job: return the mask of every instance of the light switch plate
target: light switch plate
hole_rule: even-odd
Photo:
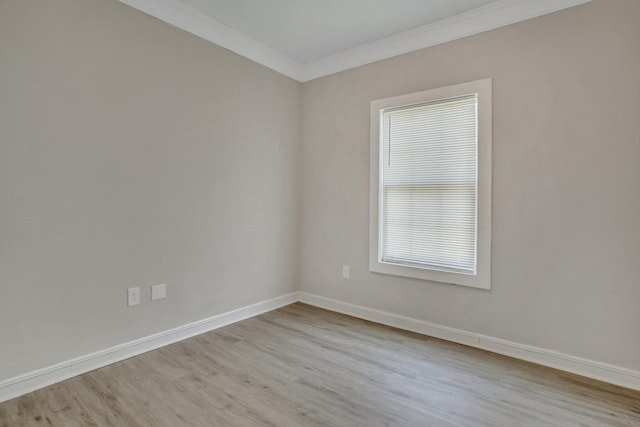
[[[166,284],[159,284],[157,285],[153,285],[151,288],[151,300],[153,301],[166,298]]]

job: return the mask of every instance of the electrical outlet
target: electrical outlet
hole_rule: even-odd
[[[159,285],[155,285],[151,286],[151,300],[153,301],[166,298],[166,284],[157,284]]]
[[[346,265],[343,265],[342,270],[342,277],[345,279],[350,279],[350,266]]]
[[[128,302],[128,306],[132,306],[139,305],[140,303],[140,287],[133,287],[135,288],[130,288],[127,290]]]

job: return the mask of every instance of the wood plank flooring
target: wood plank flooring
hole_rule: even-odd
[[[640,426],[640,393],[475,349],[386,327],[297,303],[287,307],[126,360],[0,404],[0,426],[357,426],[474,426]]]

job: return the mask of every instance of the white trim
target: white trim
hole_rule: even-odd
[[[510,341],[448,327],[373,309],[327,298],[311,294],[300,292],[298,301],[314,306],[378,323],[454,342],[523,360],[613,384],[640,391],[640,372],[628,369],[532,346],[525,345]]]
[[[569,372],[636,390],[640,390],[640,372],[522,344],[431,323],[323,297],[302,292],[294,292],[149,336],[15,377],[0,382],[0,402],[5,401],[82,374],[191,337],[214,330],[233,323],[271,311],[298,301],[321,308],[382,324],[482,349]]]
[[[325,57],[307,64],[303,68],[303,81],[307,81],[421,49],[491,30],[589,2],[592,0],[499,0],[485,6],[430,24],[419,27]]]
[[[490,290],[491,285],[492,173],[492,78],[469,82],[371,101],[370,109],[370,198],[369,270],[373,272],[407,277]],[[477,274],[464,274],[383,262],[381,258],[382,212],[381,200],[382,188],[381,176],[382,142],[380,121],[382,111],[388,108],[399,107],[467,95],[476,94],[478,98],[477,111],[477,199],[476,203],[477,223],[476,243],[477,247]]]
[[[301,64],[274,49],[227,26],[198,10],[178,0],[117,0],[125,4],[234,52],[300,82],[307,81],[410,52],[519,22],[592,1],[593,0],[498,0],[485,6],[430,24],[419,27],[337,53],[305,64]]]
[[[236,322],[265,313],[296,302],[298,294],[295,292],[247,306],[195,322],[116,346],[12,378],[0,382],[0,402],[8,400],[70,378],[123,360],[203,333],[211,331]]]
[[[234,52],[300,82],[303,70],[300,64],[277,51],[223,24],[199,10],[177,0],[117,0],[125,4],[172,25]]]

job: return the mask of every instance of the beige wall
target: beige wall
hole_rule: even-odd
[[[0,380],[295,290],[297,271],[297,148],[299,144],[299,84],[250,61],[111,0],[15,0],[0,3]],[[126,308],[126,287],[142,286],[142,306]],[[168,299],[150,303],[148,285],[167,283]]]
[[[640,90],[640,0],[596,0],[589,4],[327,77],[303,85],[303,159],[301,291],[449,326],[638,370],[640,362]],[[368,269],[369,159],[369,104],[370,100],[484,78],[493,77],[493,162],[493,289],[486,291],[370,273]],[[341,279],[341,264],[351,264],[351,280]]]
[[[634,369],[640,369],[639,303],[640,299],[640,78],[640,3],[635,0],[601,0],[530,21],[398,57],[302,85],[112,0],[22,0],[0,2],[0,343],[0,380],[298,289],[331,298]],[[369,100],[483,78],[493,77],[494,108],[493,290],[487,291],[368,273]],[[167,283],[168,299],[149,303],[148,285]],[[126,308],[125,289],[142,286],[143,305]],[[351,264],[352,280],[341,279],[341,264]]]

